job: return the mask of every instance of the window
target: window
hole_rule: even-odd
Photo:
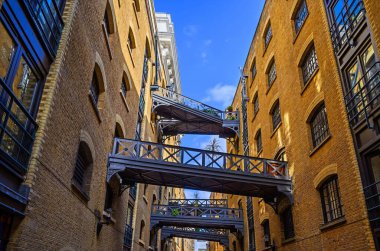
[[[141,220],[140,230],[139,237],[140,240],[143,240],[144,236],[145,223],[144,220]]]
[[[127,82],[124,76],[122,79],[121,86],[120,90],[124,98],[126,98],[127,94],[127,92],[129,89],[129,85],[127,85]]]
[[[278,100],[274,105],[271,112],[272,118],[272,122],[273,130],[274,130],[278,127],[281,122],[281,118],[279,102]]]
[[[311,131],[312,137],[313,147],[315,147],[322,143],[324,139],[328,137],[330,133],[329,132],[328,122],[327,117],[326,109],[324,104],[322,104],[314,113],[310,121]]]
[[[258,93],[256,93],[255,97],[254,95],[253,104],[254,112],[254,116],[256,116],[257,112],[258,114],[259,108],[259,100]]]
[[[295,236],[294,231],[293,218],[292,214],[292,210],[290,206],[289,206],[282,212],[280,216],[282,225],[283,227],[284,239],[287,240],[294,237]]]
[[[269,23],[267,28],[265,32],[264,38],[265,50],[268,47],[272,37],[272,31],[271,24]]]
[[[299,34],[298,33],[302,27],[308,15],[308,11],[306,3],[306,0],[302,0],[302,1],[300,5],[297,10],[297,12],[294,19],[295,30],[297,34]]]
[[[312,46],[308,51],[303,61],[301,68],[302,68],[302,72],[304,84],[306,84],[311,78],[318,68],[318,62],[314,45],[312,45]]]
[[[99,85],[99,81],[97,76],[96,71],[94,71],[93,76],[90,87],[90,95],[93,102],[96,107],[98,104],[100,92]]]
[[[143,195],[146,195],[147,190],[148,186],[147,184],[144,184]]]
[[[93,161],[90,150],[86,143],[82,142],[80,142],[79,149],[77,153],[76,161],[75,166],[74,173],[72,181],[73,181],[73,185],[83,194],[84,194],[87,200],[88,200],[88,193],[89,191],[92,172],[92,167]]]
[[[264,220],[264,222],[262,224],[264,236],[264,243],[265,247],[270,247],[271,245],[271,240],[270,233],[269,222],[268,220]]]
[[[132,29],[130,28],[129,30],[127,43],[128,47],[131,52],[136,48],[136,44],[134,35]]]
[[[268,87],[271,87],[276,78],[276,69],[275,62],[273,61],[270,66],[267,74],[268,76]]]
[[[287,157],[286,155],[285,148],[283,148],[279,150],[274,159],[280,161],[287,161]]]
[[[259,153],[262,149],[262,140],[261,131],[260,129],[257,133],[255,138],[256,144],[257,153]]]
[[[140,10],[140,4],[139,0],[133,0],[133,6],[134,4],[135,11],[139,12]]]
[[[106,193],[104,209],[106,210],[108,209],[112,209],[113,199],[113,192],[109,184],[107,184],[106,187]]]
[[[0,149],[10,156],[14,160],[17,167],[20,166],[25,171],[27,167],[37,125],[34,119],[36,115],[42,90],[42,77],[37,73],[39,72],[35,67],[37,64],[23,48],[21,44],[13,34],[7,31],[7,26],[0,22],[0,85],[1,97],[0,101],[2,118],[0,122],[0,127],[4,129],[0,136]]]
[[[338,182],[337,176],[333,176],[323,183],[320,188],[320,192],[323,212],[324,220],[325,223],[328,223],[332,221],[340,218],[343,217],[343,213],[342,206],[340,199],[339,191]]]
[[[251,71],[252,77],[252,81],[254,79],[257,73],[256,62],[256,61],[255,59],[252,65]]]

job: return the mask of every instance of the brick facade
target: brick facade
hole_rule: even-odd
[[[244,66],[244,74],[248,76],[247,83],[247,92],[250,99],[248,106],[248,114],[250,155],[274,159],[281,150],[285,151],[293,184],[294,203],[292,209],[295,237],[285,242],[280,216],[271,207],[258,198],[254,198],[254,207],[256,250],[264,250],[264,236],[262,223],[269,219],[270,233],[270,242],[281,250],[374,250],[374,244],[368,220],[362,185],[353,142],[347,118],[340,79],[331,41],[325,8],[323,0],[315,1],[307,1],[308,16],[297,36],[294,30],[292,18],[301,1],[281,1],[267,0]],[[343,223],[330,226],[324,225],[320,194],[316,184],[331,175],[331,170],[336,170],[344,214]],[[321,102],[325,104],[330,134],[322,144],[313,149],[309,120],[315,109]],[[319,67],[305,86],[300,66],[305,54],[313,43],[317,56]],[[278,128],[272,128],[271,108],[278,100],[280,105],[281,122]],[[274,59],[277,75],[271,87],[268,87],[268,69]],[[372,7],[378,7],[377,1],[365,1],[369,18],[377,19],[375,14],[370,12]],[[273,36],[266,49],[264,45],[264,37],[269,24],[272,29]],[[255,135],[261,129],[263,150],[259,151],[256,146]],[[234,100],[234,108],[241,108],[240,84]],[[259,111],[255,115],[252,101],[257,93],[259,102]],[[251,71],[255,59],[257,72],[253,79]],[[242,144],[237,148],[229,144],[229,148],[242,153]],[[230,200],[232,205],[239,198],[235,196]],[[238,250],[247,250],[248,246],[245,239],[244,247]],[[376,39],[376,25],[373,24],[374,35]],[[278,209],[279,214],[282,209],[282,201]]]

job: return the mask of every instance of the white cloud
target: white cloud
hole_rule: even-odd
[[[205,47],[209,47],[212,43],[212,40],[210,39],[208,39],[204,41],[203,44]]]
[[[198,30],[197,26],[193,25],[187,25],[183,28],[183,32],[186,36],[190,37],[194,37],[198,32]]]
[[[201,101],[204,102],[213,102],[221,104],[226,107],[230,105],[231,105],[235,92],[236,88],[234,85],[222,84],[217,84],[212,88],[208,90],[207,91],[207,96]]]

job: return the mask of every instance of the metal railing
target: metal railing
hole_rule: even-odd
[[[115,138],[112,157],[123,158],[127,158],[135,160],[140,159],[146,161],[152,161],[157,163],[166,164],[164,163],[178,164],[185,167],[200,167],[214,169],[222,169],[220,170],[236,173],[242,173],[270,177],[274,177],[278,179],[283,179],[290,180],[287,164],[286,162],[245,156],[211,151],[191,148],[168,145],[125,139]]]
[[[201,219],[209,218],[207,219],[227,220],[242,221],[243,219],[242,210],[233,208],[209,207],[190,206],[176,205],[152,205],[152,216],[160,216],[182,218],[182,217],[189,218],[203,218]]]
[[[194,206],[198,206],[217,207],[227,207],[228,205],[227,200],[225,199],[170,199],[168,202],[169,205],[177,205]]]
[[[375,109],[380,103],[380,62],[376,62],[352,88],[348,92],[345,97],[346,108],[347,110],[349,121],[352,126],[356,125],[358,122],[365,118],[368,123],[368,118],[371,111]]]
[[[131,226],[127,225],[125,226],[124,241],[124,247],[129,248],[131,248],[132,244],[133,236],[133,228]]]
[[[380,181],[371,184],[363,188],[365,196],[367,206],[368,216],[370,223],[377,228],[380,227]]]
[[[219,235],[227,235],[228,233],[229,232],[225,229],[221,229],[205,228],[184,227],[171,226],[163,226],[162,229],[162,231],[173,231],[190,232],[201,233]]]
[[[0,78],[0,112],[1,116],[0,127],[0,151],[1,151],[9,156],[19,169],[21,169],[22,173],[26,171],[36,133],[38,127],[34,118],[18,99],[13,92]]]
[[[177,103],[185,106],[192,109],[206,113],[211,116],[222,119],[223,120],[237,120],[239,119],[237,111],[222,111],[200,102],[180,94],[168,89],[160,87],[157,87],[153,94],[156,94],[162,97],[167,98]]]
[[[145,103],[144,92],[142,92],[139,100],[139,108],[138,112],[139,112],[141,116],[143,116],[145,108]]]
[[[339,52],[339,51],[350,39],[353,33],[358,25],[365,17],[365,8],[362,0],[353,0],[349,5],[344,1],[344,5],[342,9],[339,14],[335,16],[335,19],[330,29],[333,44],[335,52]]]
[[[55,55],[58,48],[59,43],[64,25],[63,20],[61,14],[62,6],[59,6],[56,4],[63,5],[65,2],[54,0],[25,0],[25,2],[36,22],[52,53]]]

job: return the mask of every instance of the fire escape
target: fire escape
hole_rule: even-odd
[[[283,198],[292,201],[291,181],[288,171],[288,167],[286,162],[249,156],[248,150],[244,155],[239,155],[142,141],[138,140],[115,138],[113,149],[109,156],[107,180],[108,182],[115,175],[122,179],[122,185],[128,186],[137,183],[142,183],[154,185],[185,188],[206,191],[263,198],[267,202],[275,207]],[[238,111],[222,111],[184,96],[173,91],[154,85],[152,89],[152,112],[155,116],[157,126],[161,139],[182,134],[218,135],[231,141],[239,136],[240,119]],[[243,219],[241,210],[224,206],[187,204],[172,202],[168,205],[153,205],[151,219],[151,242],[157,237],[157,229],[162,228],[165,238],[172,236],[178,236],[185,233],[189,236],[197,236],[197,239],[214,237],[219,230],[235,232],[240,239],[243,233]]]

